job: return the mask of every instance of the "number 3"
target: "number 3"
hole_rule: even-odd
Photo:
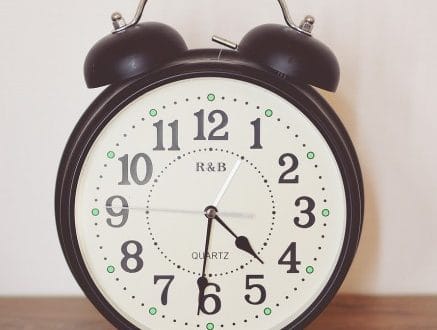
[[[309,228],[313,226],[315,224],[316,218],[313,212],[314,209],[316,204],[312,198],[303,196],[296,200],[295,204],[298,208],[300,206],[302,201],[304,201],[308,204],[306,209],[301,211],[301,213],[307,215],[309,220],[305,223],[301,223],[300,219],[301,218],[297,217],[294,218],[294,222],[297,227],[304,228]]]

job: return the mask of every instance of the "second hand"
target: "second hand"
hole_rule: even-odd
[[[213,204],[212,203],[213,206],[218,207],[219,202],[220,202],[229,186],[231,182],[238,170],[242,162],[242,160],[240,159],[238,159],[231,171],[224,184],[218,194]]]

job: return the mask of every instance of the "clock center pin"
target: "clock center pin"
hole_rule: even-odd
[[[218,212],[218,209],[216,207],[212,206],[209,206],[205,208],[204,212],[205,216],[209,219],[214,219],[216,216]]]

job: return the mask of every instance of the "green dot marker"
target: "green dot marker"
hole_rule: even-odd
[[[209,330],[213,330],[215,327],[213,323],[209,323],[207,324],[206,325],[206,329]]]
[[[315,153],[313,152],[308,152],[307,154],[307,158],[311,160],[315,158]]]
[[[306,272],[309,274],[312,274],[314,271],[314,267],[313,266],[309,266],[306,268]]]
[[[158,112],[156,109],[152,109],[149,111],[149,115],[153,117],[157,116]]]
[[[267,306],[264,310],[264,314],[267,316],[270,316],[272,313],[272,309],[268,307]]]
[[[111,159],[115,158],[115,153],[113,151],[109,151],[107,154],[107,156],[110,160]]]
[[[265,112],[265,116],[268,117],[272,117],[273,115],[273,111],[271,109],[267,109]]]
[[[324,209],[322,210],[322,214],[324,217],[328,217],[330,214],[330,213],[329,209]]]
[[[153,316],[157,314],[157,308],[155,307],[151,307],[149,310],[149,314]]]
[[[91,212],[93,216],[98,216],[99,214],[99,209],[95,208],[91,210]]]
[[[216,98],[214,94],[210,93],[207,97],[208,101],[213,102],[215,99]]]
[[[107,272],[111,274],[115,272],[115,267],[111,265],[107,267]]]

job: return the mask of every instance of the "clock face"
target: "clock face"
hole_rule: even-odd
[[[98,289],[110,305],[135,327],[147,329],[280,329],[290,324],[310,308],[314,301],[323,294],[338,262],[345,238],[347,206],[342,176],[332,151],[323,136],[309,119],[295,106],[271,91],[250,83],[228,78],[192,78],[167,84],[144,94],[120,111],[102,130],[90,150],[81,169],[75,196],[75,226],[81,254],[88,272]]]

